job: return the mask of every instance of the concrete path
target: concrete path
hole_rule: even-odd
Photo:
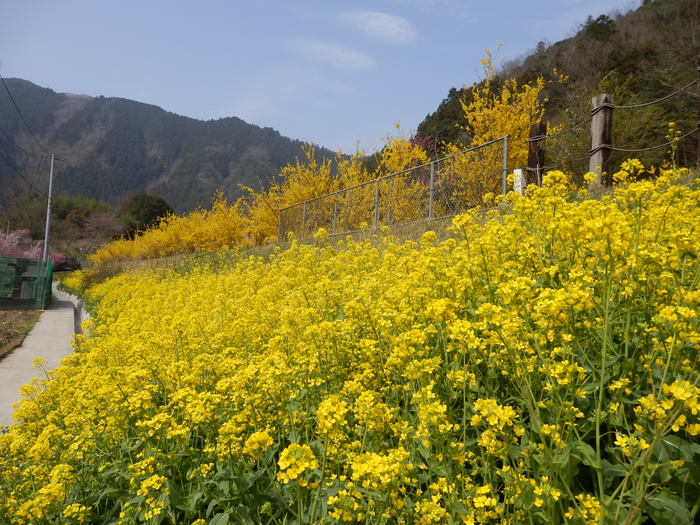
[[[75,309],[74,304],[75,298],[57,290],[54,283],[53,299],[24,341],[22,345],[0,360],[0,426],[9,425],[14,422],[12,415],[14,410],[12,405],[21,399],[19,388],[35,377],[42,377],[43,373],[33,367],[33,360],[37,357],[44,357],[47,369],[56,368],[63,357],[73,352],[70,342],[74,332]]]

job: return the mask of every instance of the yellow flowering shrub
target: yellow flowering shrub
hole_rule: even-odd
[[[83,523],[549,523],[588,523],[693,522],[697,517],[700,411],[698,252],[700,186],[675,184],[673,172],[665,172],[658,180],[629,183],[597,201],[571,189],[564,174],[552,173],[543,188],[531,188],[525,198],[511,193],[500,210],[458,216],[453,222],[454,236],[440,243],[429,233],[418,242],[400,242],[390,236],[315,246],[294,244],[267,257],[239,257],[229,251],[194,257],[166,268],[134,269],[87,287],[78,273],[68,283],[80,290],[92,313],[88,335],[76,338],[75,352],[56,369],[26,387],[12,426],[0,438],[0,522],[14,524]]]
[[[88,258],[95,267],[93,274],[117,261],[156,258],[174,254],[207,252],[243,246],[258,245],[277,241],[280,209],[345,188],[354,187],[371,179],[417,166],[428,161],[426,152],[407,138],[402,131],[396,136],[388,135],[385,139],[386,145],[378,154],[378,167],[370,173],[365,166],[365,155],[361,150],[350,156],[339,154],[333,160],[317,158],[315,148],[309,144],[303,148],[304,158],[284,166],[279,172],[279,181],[264,190],[256,191],[248,187],[242,187],[248,195],[229,205],[220,191],[215,195],[211,209],[198,209],[184,216],[171,215],[164,218],[156,225],[132,239],[124,238],[109,242]],[[335,207],[337,213],[335,228],[340,231],[354,230],[363,220],[372,224],[375,193],[374,185],[370,184],[337,195],[334,202],[328,199],[308,204],[305,229],[332,226]],[[393,179],[381,183],[382,207],[392,210],[386,222],[403,222],[416,220],[416,200],[425,196],[426,185],[412,174],[402,179]],[[301,208],[288,219],[289,232],[301,227]]]
[[[544,101],[539,96],[546,84],[544,78],[539,77],[530,82],[520,83],[514,78],[504,80],[500,86],[496,75],[496,71],[490,51],[486,50],[487,57],[481,60],[485,77],[483,81],[472,86],[470,99],[463,98],[460,103],[464,118],[462,128],[470,140],[470,146],[477,146],[508,135],[507,165],[510,170],[527,165],[529,131],[531,125],[541,121],[544,114]],[[446,171],[457,175],[455,183],[461,200],[469,207],[488,205],[488,195],[501,193],[502,179],[501,175],[503,152],[503,142],[497,143],[463,155],[456,155],[466,147],[462,144],[443,144],[448,159],[444,162]],[[566,77],[554,71],[558,82],[563,82]],[[556,132],[561,128],[550,125],[549,133]],[[512,179],[508,186],[512,188]]]
[[[113,241],[98,250],[88,258],[92,263],[102,264],[121,259],[138,259],[155,258],[176,253],[189,253],[211,251],[244,245],[246,237],[245,220],[240,210],[240,202],[229,206],[220,192],[215,197],[211,210],[199,209],[185,216],[170,215],[162,219],[159,224],[133,239],[121,239]]]

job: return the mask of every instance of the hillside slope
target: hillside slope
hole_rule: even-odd
[[[173,114],[155,106],[119,98],[92,97],[58,93],[19,79],[6,79],[8,87],[42,145],[65,160],[57,166],[56,194],[71,194],[117,203],[130,194],[149,192],[162,196],[179,212],[187,211],[199,204],[208,204],[214,190],[221,189],[231,198],[241,194],[238,184],[259,187],[272,181],[282,166],[302,155],[302,142],[284,137],[274,130],[249,124],[235,117],[206,122]],[[41,151],[28,133],[5,92],[0,94],[0,127],[8,134],[0,137],[0,152],[22,170],[37,187],[45,188],[49,164],[36,161]],[[5,162],[0,162],[0,182],[7,191],[0,193],[0,204],[26,191],[27,186]],[[333,152],[319,148],[321,156],[332,156]]]

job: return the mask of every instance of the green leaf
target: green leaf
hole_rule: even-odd
[[[568,465],[570,452],[568,445],[560,453],[556,453],[553,457],[553,463],[561,468],[565,468]]]
[[[222,480],[217,483],[217,486],[221,494],[225,495],[226,496],[230,495],[231,491],[231,482],[228,480]]]
[[[219,504],[219,501],[216,499],[212,499],[207,507],[206,515],[209,516],[217,505]]]
[[[422,445],[418,445],[417,449],[420,455],[424,460],[429,461],[432,456],[432,454],[430,450]]]
[[[620,523],[624,523],[626,518],[628,514],[628,509],[618,500],[607,501],[609,502],[606,505],[607,508],[605,513],[604,522],[607,525],[619,525]]]
[[[230,513],[227,512],[223,513],[219,513],[212,518],[209,522],[208,525],[227,525],[229,522],[229,514]]]
[[[255,522],[251,516],[248,508],[244,506],[240,505],[235,509],[235,512],[239,522],[247,524],[254,524]]]
[[[654,457],[656,461],[661,462],[680,459],[686,462],[693,462],[693,456],[698,452],[696,448],[699,445],[687,441],[675,435],[669,435],[660,440],[654,450]]]
[[[198,502],[203,495],[204,494],[202,490],[196,490],[189,494],[186,500],[188,504],[187,506],[187,510],[195,510]]]
[[[594,449],[588,444],[579,441],[573,446],[572,454],[579,459],[580,459],[583,464],[591,467],[597,471],[601,470],[602,468],[600,461],[597,456]]]
[[[661,491],[654,494],[646,499],[645,509],[656,525],[692,525],[692,517],[689,511],[683,503],[681,499],[665,491]]]
[[[604,478],[615,477],[624,477],[626,474],[626,470],[622,465],[618,464],[614,464],[606,460],[602,460],[602,470]]]

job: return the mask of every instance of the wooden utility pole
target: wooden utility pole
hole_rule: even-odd
[[[612,109],[613,97],[609,94],[602,94],[592,98],[591,144],[591,150],[589,154],[589,171],[598,174],[597,182],[601,185],[611,185],[610,163],[610,159],[612,143],[612,125],[613,107]]]
[[[700,127],[700,57],[698,57],[697,67],[698,79],[697,91],[698,95],[698,121],[697,126]],[[700,168],[700,133],[698,133],[697,144],[697,152],[696,165],[699,170]]]
[[[540,185],[542,180],[545,157],[545,153],[541,145],[547,132],[547,124],[541,121],[530,126],[528,145],[528,158],[526,174],[527,183]]]

